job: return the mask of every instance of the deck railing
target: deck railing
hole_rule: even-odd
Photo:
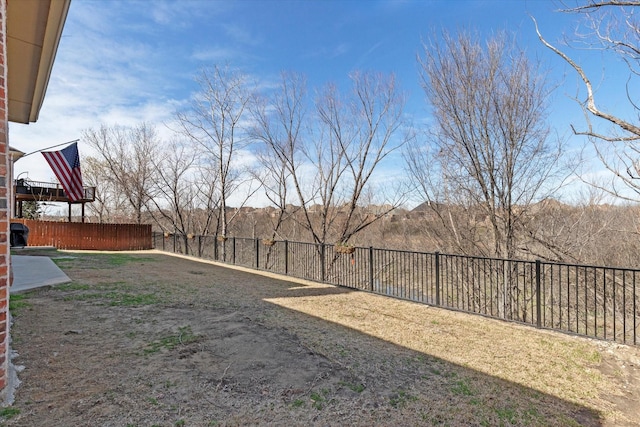
[[[333,245],[286,241],[265,241],[247,238],[221,238],[214,236],[190,236],[153,233],[153,247],[159,249],[341,286],[433,305],[580,335],[635,345],[639,345],[640,321],[640,270],[626,268],[504,259],[360,247],[346,248]]]

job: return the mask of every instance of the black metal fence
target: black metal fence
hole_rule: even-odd
[[[275,241],[245,238],[224,238],[213,236],[190,236],[153,233],[153,245],[156,249],[199,257],[300,278],[307,279],[443,307],[596,338],[637,345],[640,325],[640,270],[597,266],[488,258],[446,254],[358,247],[353,248],[288,241]]]

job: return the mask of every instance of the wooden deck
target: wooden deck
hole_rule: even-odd
[[[54,202],[77,203],[85,203],[95,201],[95,191],[96,187],[84,187],[84,195],[83,199],[72,202],[69,199],[61,184],[23,180],[15,180],[14,187],[15,201],[18,203],[26,201],[47,201]]]

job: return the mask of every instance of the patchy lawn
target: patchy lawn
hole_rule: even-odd
[[[69,284],[33,291],[14,300],[13,349],[19,353],[13,364],[24,366],[14,406],[0,414],[5,425],[197,426],[238,425],[487,425],[629,426],[640,420],[640,349],[559,334],[317,283],[295,282],[154,252],[122,253],[30,252],[35,255],[50,255],[73,281]]]

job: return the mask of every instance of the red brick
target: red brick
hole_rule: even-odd
[[[0,251],[3,255],[0,256],[0,368],[0,390],[4,389],[7,384],[6,359],[8,347],[8,338],[7,340],[9,326],[7,322],[7,300],[8,260],[6,254],[8,254],[7,234],[8,228],[7,223],[6,210],[2,210],[5,216],[0,219]],[[7,177],[7,159],[6,155],[8,148],[6,98],[6,71],[5,64],[6,46],[5,21],[7,0],[0,0],[0,119],[0,176],[6,177],[6,184],[0,192],[0,197],[6,200],[7,189],[10,184],[10,177]]]

